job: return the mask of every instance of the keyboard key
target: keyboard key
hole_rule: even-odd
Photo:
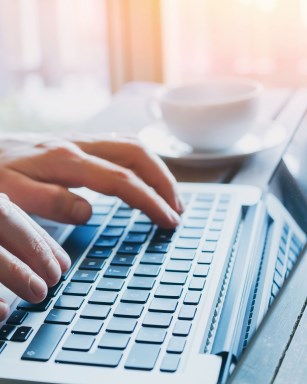
[[[63,295],[68,295],[85,296],[88,294],[91,288],[91,284],[87,283],[83,283],[71,282],[67,284],[63,292]]]
[[[177,300],[173,299],[155,298],[154,298],[151,303],[149,307],[149,311],[155,312],[174,313],[177,307]]]
[[[89,303],[96,304],[103,304],[110,305],[114,304],[118,296],[119,295],[115,292],[111,291],[103,291],[95,290],[88,301]]]
[[[199,228],[204,229],[206,225],[207,221],[208,220],[196,219],[186,219],[184,223],[184,228]]]
[[[139,253],[140,253],[142,246],[141,244],[137,244],[123,243],[118,250],[118,253],[121,254],[128,254],[135,255]]]
[[[66,295],[63,295],[59,297],[54,306],[54,308],[61,309],[67,309],[76,310],[80,308],[84,300],[83,297]]]
[[[279,288],[282,286],[284,280],[276,270],[273,277],[274,284],[275,282],[276,284]]]
[[[98,272],[94,271],[83,271],[79,270],[77,271],[76,271],[71,279],[72,282],[79,282],[92,283],[96,280],[98,276]]]
[[[130,369],[148,370],[152,370],[154,367],[160,352],[160,348],[159,345],[149,344],[143,344],[137,343],[133,345],[133,346],[129,354],[125,364],[125,368]]]
[[[119,279],[109,278],[103,277],[99,282],[96,288],[96,289],[100,290],[115,291],[120,291],[123,285],[125,280],[123,279]]]
[[[167,253],[169,249],[170,245],[169,243],[152,243],[154,242],[150,243],[148,247],[147,248],[147,252],[160,253]]]
[[[207,277],[209,271],[209,267],[208,265],[204,265],[200,264],[196,266],[194,271],[193,276],[198,277]]]
[[[114,316],[119,317],[138,318],[140,317],[143,311],[144,306],[140,304],[124,303],[119,303],[114,313]]]
[[[92,210],[93,214],[98,215],[105,215],[109,214],[112,208],[110,207],[112,206],[98,205],[92,205]]]
[[[34,312],[42,312],[46,311],[49,307],[52,301],[53,300],[49,297],[46,297],[42,302],[35,304],[22,300],[19,303],[17,307],[17,309]]]
[[[105,277],[122,278],[126,278],[128,275],[130,271],[130,268],[126,266],[112,266],[108,268],[107,268],[104,274]]]
[[[213,193],[198,193],[197,198],[196,196],[196,201],[207,201],[212,202],[214,200],[215,196]]]
[[[209,231],[205,237],[206,241],[218,241],[220,236],[220,232],[216,231]]]
[[[166,285],[160,284],[157,289],[155,293],[155,297],[162,298],[168,298],[179,299],[181,295],[182,291],[182,287],[179,285]]]
[[[195,291],[188,291],[185,296],[184,301],[183,303],[187,305],[197,305],[199,303],[201,296],[201,292]]]
[[[147,234],[133,233],[128,234],[124,240],[125,243],[135,243],[142,244],[146,241],[147,237]]]
[[[135,220],[135,223],[150,223],[148,224],[152,223],[151,219],[146,215],[144,213],[140,213]]]
[[[178,314],[178,319],[183,320],[193,320],[195,316],[197,308],[195,306],[189,305],[182,305],[182,306],[180,309],[179,316]]]
[[[163,242],[161,243],[168,242],[172,242],[176,235],[176,230],[170,229],[170,230],[158,228],[155,233],[153,238],[153,242],[158,242],[156,243]]]
[[[143,326],[148,327],[146,326],[153,327],[164,328],[168,328],[171,323],[172,319],[172,315],[167,313],[149,312],[148,312],[144,318],[143,321]]]
[[[167,352],[169,353],[180,354],[183,352],[186,342],[186,339],[182,337],[179,337],[173,336],[169,341],[167,348]]]
[[[94,246],[98,247],[102,247],[111,248],[115,247],[118,242],[118,238],[112,237],[106,237],[100,236],[102,237],[98,238],[94,245]]]
[[[0,355],[2,353],[5,348],[7,344],[8,343],[3,342],[5,341],[0,341]]]
[[[202,201],[204,202],[195,201],[191,206],[192,209],[197,210],[211,210],[213,203],[212,201]]]
[[[33,331],[33,328],[26,326],[22,326],[18,328],[17,329],[11,338],[11,341],[18,342],[23,342],[27,340]]]
[[[66,252],[67,252],[71,259],[71,266],[69,270],[62,275],[63,279],[66,279],[70,272],[72,271],[79,259],[83,254],[97,233],[100,226],[77,226],[65,241],[62,246]]]
[[[111,349],[124,350],[127,346],[129,342],[130,338],[129,334],[114,333],[110,333],[106,332],[102,337],[99,343],[98,347],[101,348]]]
[[[177,238],[176,245],[175,243],[176,248],[187,249],[197,249],[199,244],[199,239],[185,238],[179,238],[178,240]]]
[[[103,321],[94,319],[90,319],[80,318],[75,324],[72,330],[72,333],[80,334],[93,335],[97,335],[100,331],[103,325]]]
[[[96,339],[92,336],[77,334],[71,334],[67,339],[64,344],[62,348],[65,350],[69,350],[86,351],[84,352],[89,351],[93,344],[95,340]]]
[[[109,367],[113,368],[117,367],[122,357],[122,352],[114,350],[96,349],[93,353],[86,353],[78,351],[67,351],[62,350],[57,356],[55,361],[59,363],[63,363],[94,366]]]
[[[130,230],[130,232],[134,233],[138,233],[149,234],[152,228],[152,225],[150,224],[134,224]]]
[[[136,342],[142,343],[161,344],[164,342],[166,335],[166,330],[159,328],[146,327],[142,327],[139,331],[136,338]]]
[[[210,231],[221,231],[223,227],[223,221],[212,221],[211,225],[210,226]]]
[[[164,273],[161,279],[161,283],[164,284],[168,284],[183,285],[185,284],[187,277],[187,275],[183,273],[168,272],[164,272]]]
[[[43,324],[39,329],[30,343],[28,347],[24,353],[21,358],[23,360],[48,361],[67,330],[67,329],[64,325]]]
[[[190,271],[191,265],[192,264],[191,261],[181,260],[170,260],[167,265],[165,270],[167,271],[174,272],[186,272],[186,273]]]
[[[102,270],[105,264],[105,261],[100,259],[96,259],[86,258],[81,264],[79,267],[80,270],[98,270],[96,271]]]
[[[180,238],[184,238],[199,239],[201,238],[203,234],[203,230],[202,229],[184,228],[183,228],[180,233]]]
[[[84,308],[80,316],[82,318],[87,318],[94,319],[105,320],[110,312],[111,308],[110,306],[103,305],[87,304]]]
[[[95,200],[94,205],[103,205],[112,206],[116,204],[118,202],[118,198],[114,196],[107,196],[102,194],[97,196]]]
[[[124,218],[112,218],[108,224],[109,227],[119,227],[126,228],[128,226],[130,219]]]
[[[66,325],[70,324],[73,320],[75,316],[75,312],[74,311],[66,310],[52,309],[49,313],[45,320],[45,323],[60,324]]]
[[[49,287],[48,290],[47,296],[52,298],[56,296],[62,287],[63,285],[60,281],[59,283],[52,287]]]
[[[160,370],[164,372],[176,372],[176,371],[178,368],[180,361],[180,356],[179,356],[175,354],[166,354],[163,359],[160,368]]]
[[[209,252],[203,252],[198,256],[197,263],[200,264],[210,264],[212,261],[213,257],[213,253]]]
[[[160,271],[160,266],[158,265],[152,265],[140,264],[136,269],[134,273],[134,276],[153,277],[157,277]]]
[[[10,325],[3,325],[0,329],[0,340],[10,340],[11,336],[12,336],[16,329],[16,326]]]
[[[107,215],[103,215],[93,214],[89,220],[86,222],[87,226],[101,226],[105,221],[107,217]]]
[[[115,213],[113,217],[116,218],[131,218],[132,214],[133,214],[133,210],[131,209],[121,209],[119,208]]]
[[[109,257],[112,253],[112,249],[93,247],[89,252],[87,256],[88,257],[92,258],[105,259]]]
[[[191,323],[190,321],[182,320],[178,320],[175,324],[173,331],[173,335],[176,336],[188,336],[189,333],[191,328]]]
[[[6,323],[12,325],[21,325],[28,315],[28,313],[24,311],[19,310],[15,310],[10,316],[7,321]]]
[[[194,277],[190,280],[189,289],[190,290],[200,291],[203,290],[205,283],[206,279],[204,278],[197,277]]]
[[[131,255],[115,255],[111,262],[111,265],[122,266],[131,266],[134,264],[136,257],[137,256]]]
[[[137,323],[137,320],[129,318],[125,318],[113,317],[110,321],[106,328],[107,332],[124,333],[133,333]]]
[[[129,282],[128,287],[130,289],[139,289],[150,290],[153,288],[155,281],[155,279],[150,277],[137,277],[133,276]]]
[[[169,257],[173,260],[193,260],[195,256],[196,253],[195,250],[187,249],[183,249],[175,248],[171,254],[171,257]]]
[[[224,221],[226,217],[226,212],[224,212],[218,211],[220,212],[216,212],[214,216],[214,221]]]
[[[145,304],[147,301],[149,296],[149,292],[145,290],[139,290],[129,289],[125,291],[121,299],[122,302],[133,303]]]
[[[203,247],[202,251],[205,252],[215,252],[217,246],[217,242],[215,241],[206,241]]]
[[[107,237],[117,237],[119,238],[124,233],[124,229],[123,228],[109,227],[108,226],[103,230],[102,235],[102,236]]]
[[[145,253],[140,262],[140,264],[149,264],[158,265],[162,265],[165,259],[165,254],[153,253]]]

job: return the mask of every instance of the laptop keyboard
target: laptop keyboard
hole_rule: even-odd
[[[122,364],[127,369],[150,370],[155,367],[158,357],[162,354],[159,370],[169,372],[177,370],[188,339],[210,270],[210,266],[220,237],[230,200],[230,195],[200,194],[184,194],[186,208],[181,225],[174,230],[165,230],[154,225],[147,216],[113,197],[101,196],[93,203],[93,215],[87,224],[75,228],[62,246],[71,257],[72,263],[71,269],[63,275],[61,280],[56,286],[49,289],[47,298],[39,304],[32,304],[22,300],[0,331],[0,341],[26,341],[35,330],[21,325],[30,312],[47,312],[43,322],[22,356],[22,360],[47,361],[52,358],[61,363],[116,367]],[[54,351],[63,339],[61,351]]]

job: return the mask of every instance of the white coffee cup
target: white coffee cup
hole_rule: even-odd
[[[161,110],[162,118],[171,132],[179,139],[189,144],[197,150],[223,150],[230,147],[248,131],[252,126],[258,113],[258,101],[262,88],[261,84],[253,80],[240,78],[221,77],[209,79],[201,84],[185,85],[173,88],[167,88],[159,94],[158,101]]]

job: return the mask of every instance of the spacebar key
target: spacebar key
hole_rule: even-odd
[[[67,329],[66,326],[61,325],[43,324],[39,329],[35,336],[22,356],[22,360],[48,361],[54,351],[61,340]]]
[[[65,280],[78,261],[89,245],[96,234],[100,226],[77,226],[71,233],[62,245],[63,248],[71,258],[71,268],[66,273],[62,275],[62,279]]]

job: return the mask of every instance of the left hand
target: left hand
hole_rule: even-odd
[[[109,195],[116,195],[133,207],[140,209],[150,217],[154,222],[163,227],[175,227],[179,222],[179,215],[184,210],[178,194],[175,179],[161,160],[145,148],[134,138],[117,138],[110,135],[90,136],[76,133],[73,138],[53,137],[46,135],[33,135],[13,136],[0,139],[0,192],[6,193],[12,201],[29,213],[36,214],[53,220],[75,224],[85,223],[91,217],[91,208],[89,203],[84,199],[69,191],[68,187],[79,187],[84,186],[101,193]]]

